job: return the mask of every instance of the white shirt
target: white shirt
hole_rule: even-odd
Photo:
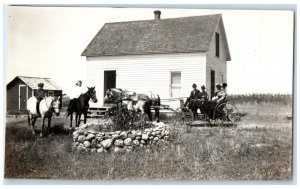
[[[71,99],[76,98],[77,98],[82,94],[86,92],[87,91],[83,89],[85,88],[81,86],[82,87],[77,86],[76,87],[73,93],[71,93],[70,97]]]

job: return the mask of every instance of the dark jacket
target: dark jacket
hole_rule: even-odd
[[[204,92],[200,92],[199,97],[198,98],[202,101],[206,101],[204,102],[208,101],[208,94],[205,90]]]
[[[36,92],[35,96],[38,100],[42,100],[46,95],[46,91],[43,89],[37,89]]]
[[[189,99],[192,100],[190,99],[197,100],[199,99],[200,91],[197,89],[194,91],[195,90],[191,91]]]

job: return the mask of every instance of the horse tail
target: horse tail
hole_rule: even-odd
[[[157,94],[157,103],[159,107],[161,104],[160,96]]]

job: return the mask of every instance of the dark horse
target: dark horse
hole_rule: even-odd
[[[159,95],[150,92],[143,94],[137,94],[137,93],[124,90],[120,89],[113,88],[107,90],[106,95],[104,99],[104,102],[108,102],[116,104],[121,103],[122,105],[122,103],[126,105],[129,112],[136,112],[141,111],[143,116],[143,114],[147,114],[149,118],[149,121],[153,121],[152,120],[151,106],[160,106],[160,99]],[[154,108],[155,112],[155,116],[157,117],[157,122],[159,122],[159,108]],[[132,117],[132,121],[133,123],[133,119]]]
[[[68,106],[71,108],[68,108],[66,117],[70,116],[70,127],[72,130],[72,123],[73,115],[74,111],[76,114],[75,125],[77,128],[80,124],[81,118],[82,113],[84,116],[84,124],[86,124],[87,117],[87,113],[89,108],[89,102],[91,98],[94,103],[98,103],[97,102],[95,87],[87,87],[88,89],[89,90],[85,93],[80,95],[73,103]]]

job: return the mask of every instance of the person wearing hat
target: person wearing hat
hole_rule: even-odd
[[[208,94],[205,90],[205,86],[203,84],[201,87],[201,91],[199,95],[200,102],[199,107],[202,114],[204,113],[204,105],[208,102],[209,98],[208,99]]]
[[[216,101],[218,98],[218,94],[221,90],[221,85],[219,84],[217,85],[216,86],[217,90],[214,94],[214,96],[212,96],[212,101]]]
[[[43,89],[44,85],[43,83],[39,83],[38,85],[38,89],[36,91],[35,96],[37,100],[36,108],[37,110],[37,114],[40,118],[39,104],[42,99],[43,101],[43,99],[46,95],[46,91]]]
[[[223,83],[223,84],[217,86],[219,87],[217,87],[219,91],[218,91],[216,96],[212,98],[212,100],[210,104],[209,113],[209,117],[212,118],[213,114],[213,112],[216,106],[221,103],[227,101],[227,94],[225,90],[227,86],[227,83]]]
[[[184,105],[185,108],[188,104],[188,108],[191,109],[193,108],[194,104],[195,101],[198,100],[198,99],[200,92],[197,88],[197,85],[194,83],[192,86],[193,90],[191,91],[190,95],[187,99]]]

